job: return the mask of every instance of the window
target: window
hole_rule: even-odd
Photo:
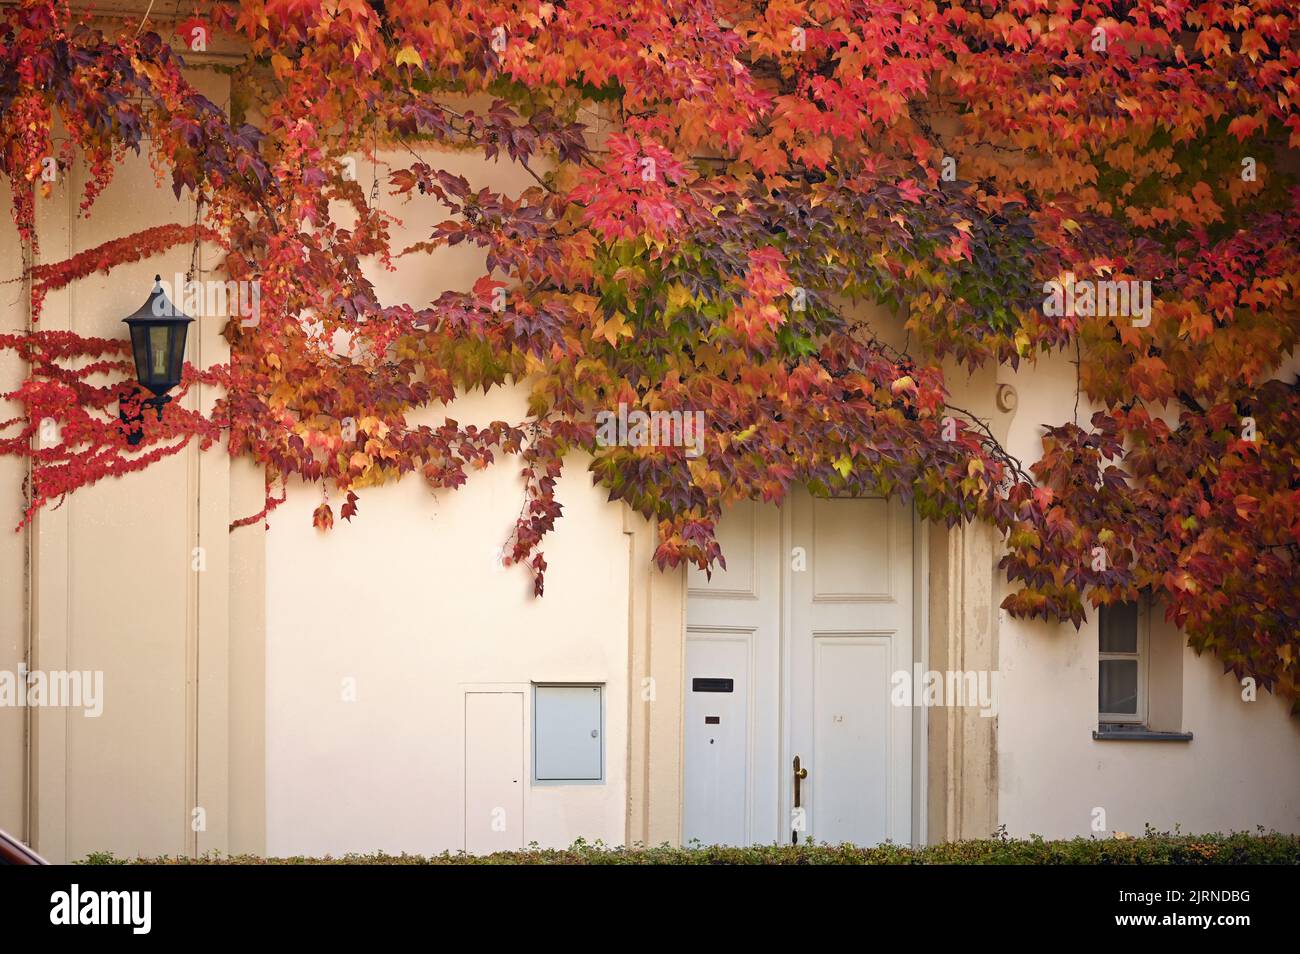
[[[1147,721],[1146,674],[1146,613],[1138,603],[1124,603],[1101,607],[1099,618],[1099,721],[1104,724],[1144,725]]]
[[[535,684],[533,701],[534,783],[548,784],[565,783],[597,783],[604,780],[603,686],[598,684]]]

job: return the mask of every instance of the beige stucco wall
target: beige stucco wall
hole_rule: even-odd
[[[592,487],[582,457],[573,458],[558,488],[565,515],[543,546],[549,566],[544,599],[535,599],[524,568],[500,568],[496,559],[519,510],[523,489],[516,463],[507,458],[454,491],[433,492],[417,478],[362,494],[359,517],[325,535],[311,528],[311,512],[320,500],[319,488],[292,487],[267,536],[267,844],[273,854],[379,849],[430,852],[463,848],[464,690],[489,686],[522,690],[531,707],[531,682],[604,683],[606,782],[571,786],[527,785],[521,844],[568,845],[578,837],[622,843],[626,802],[629,548],[621,510]],[[519,390],[496,391],[459,400],[451,411],[461,423],[521,419],[525,408]],[[344,701],[343,680],[355,679],[356,702]]]
[[[1139,834],[1145,825],[1196,832],[1263,827],[1300,832],[1300,723],[1281,700],[1261,691],[1257,702],[1242,702],[1240,686],[1213,656],[1198,657],[1158,613],[1151,637],[1154,648],[1181,655],[1162,667],[1178,684],[1155,695],[1181,704],[1181,725],[1170,724],[1178,713],[1165,714],[1163,728],[1192,732],[1190,743],[1095,741],[1098,680],[1096,614],[1080,629],[1014,620],[999,613],[1001,698],[998,722],[998,818],[1013,834],[1058,837],[1093,834],[1094,808],[1105,809],[1106,830]],[[1069,420],[1074,404],[1075,370],[1064,355],[1013,372],[1001,368],[999,380],[1014,383],[1020,400],[1008,439],[1008,449],[1027,464],[1041,456],[1040,424]],[[1082,424],[1092,415],[1084,398],[1078,411]],[[1000,578],[997,602],[1007,593],[1005,580]]]
[[[45,511],[31,530],[13,534],[22,512],[26,461],[0,457],[0,668],[13,675],[24,662],[37,669],[102,672],[105,708],[98,719],[74,711],[0,708],[0,827],[28,840],[53,860],[77,858],[91,851],[173,853],[226,847],[227,783],[224,674],[229,594],[227,460],[220,452],[200,456],[193,448],[150,469],[90,488]],[[144,160],[131,157],[88,217],[76,216],[85,171],[75,166],[38,205],[42,262],[55,261],[137,228],[192,219],[193,208],[157,186]],[[147,297],[155,270],[170,274],[189,265],[188,247],[81,281],[49,296],[38,328],[124,338],[120,319]],[[29,322],[26,291],[19,282],[23,250],[12,227],[0,239],[0,278],[10,283],[0,305],[0,330],[23,331]],[[201,322],[191,330],[187,355],[196,363],[220,361],[225,351],[215,322]],[[0,392],[17,387],[26,371],[11,351],[0,353]],[[198,71],[192,77],[216,101],[225,102],[225,79]],[[229,779],[252,793],[263,788],[260,749],[249,782]],[[196,546],[205,547],[206,571],[192,571]],[[200,388],[185,401],[191,408],[214,397]],[[255,615],[254,586],[236,586]],[[15,402],[2,402],[0,420],[21,412]],[[195,807],[205,808],[204,831],[191,825]],[[260,737],[258,732],[236,734],[237,743]],[[236,804],[261,804],[241,795]],[[257,839],[235,843],[258,848]]]
[[[228,457],[190,447],[140,472],[98,483],[41,512],[29,534],[0,534],[0,665],[12,672],[24,658],[36,670],[103,673],[103,713],[95,719],[71,709],[0,710],[0,824],[27,839],[52,860],[76,859],[92,851],[157,854],[226,849],[229,843],[229,726],[230,490]],[[76,214],[86,170],[75,164],[37,205],[41,263],[59,260],[146,226],[193,221],[193,207],[156,183],[145,159],[131,155],[86,217]],[[94,274],[48,296],[38,327],[104,337],[126,337],[121,318],[146,300],[155,271],[170,276],[189,267],[191,249],[185,246],[115,270],[111,276]],[[217,320],[203,319],[190,328],[187,358],[197,365],[220,362],[227,353]],[[0,459],[0,495],[8,528],[20,519],[25,462]],[[0,305],[3,328],[22,329],[28,322],[27,301],[18,283]],[[215,103],[228,101],[228,81],[217,73],[197,68],[191,78]],[[22,250],[10,229],[4,234],[4,279],[20,275]],[[186,407],[208,407],[216,394],[199,386],[183,399]],[[3,386],[16,384],[22,373],[11,355],[3,356]],[[204,249],[199,266],[212,267],[211,249]],[[31,544],[30,574],[23,572],[27,543]]]
[[[531,682],[604,683],[606,782],[595,785],[527,785],[522,844],[567,845],[578,837],[622,844],[626,831],[631,535],[624,532],[625,510],[592,485],[585,456],[569,458],[558,492],[564,515],[542,545],[549,565],[544,599],[535,599],[525,569],[500,567],[499,556],[524,500],[519,458],[505,455],[458,490],[433,491],[417,474],[393,486],[360,490],[360,514],[326,534],[312,528],[311,511],[321,502],[321,488],[291,485],[266,537],[266,672],[267,848],[274,853],[360,850],[455,851],[464,846],[464,690],[490,685],[523,689],[531,708]],[[399,261],[396,273],[372,273],[383,299],[423,305],[449,289],[467,290],[486,270],[482,251],[465,245]],[[413,422],[438,426],[448,415],[462,424],[527,420],[524,385],[467,394],[448,407],[431,407],[412,415]],[[473,183],[516,194],[534,183],[524,170],[507,162],[487,163],[470,154],[438,152],[433,161]],[[448,212],[432,197],[401,202],[384,195],[383,207],[402,219],[392,238],[396,249],[423,240]],[[379,178],[387,180],[386,160],[405,166],[412,158],[405,153],[380,157]],[[357,701],[342,701],[344,678],[356,679]],[[357,177],[368,188],[375,170],[362,160]]]

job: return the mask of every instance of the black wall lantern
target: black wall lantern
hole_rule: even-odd
[[[122,320],[129,325],[134,363],[139,384],[154,395],[136,402],[141,392],[141,387],[133,388],[129,404],[138,409],[130,412],[119,400],[119,416],[128,429],[128,444],[137,445],[143,437],[142,421],[144,407],[154,407],[161,422],[163,406],[172,399],[167,393],[181,382],[188,325],[195,319],[185,315],[170,302],[162,288],[160,275],[155,275],[155,286],[148,299],[137,311]]]

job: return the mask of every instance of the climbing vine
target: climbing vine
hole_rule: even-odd
[[[1190,2],[738,0],[395,0],[256,0],[200,6],[174,31],[147,20],[95,23],[59,1],[27,0],[1,14],[0,153],[28,266],[34,331],[0,336],[31,372],[11,395],[25,413],[0,425],[0,452],[32,459],[28,521],[38,509],[89,483],[141,468],[194,442],[255,460],[268,475],[267,515],[293,477],[329,490],[313,519],[322,530],[358,515],[366,488],[416,473],[434,487],[456,487],[501,456],[518,458],[528,495],[504,554],[544,584],[543,540],[560,515],[555,482],[570,451],[589,451],[593,479],[657,525],[659,566],[722,564],[713,528],[728,502],[779,501],[793,488],[904,497],[932,521],[987,520],[1005,535],[1010,613],[1080,623],[1086,606],[1155,593],[1197,650],[1213,650],[1230,671],[1297,700],[1300,400],[1288,364],[1296,346],[1300,28],[1290,0]],[[223,279],[260,288],[257,320],[228,322],[229,363],[186,370],[182,390],[202,380],[222,393],[209,414],[170,404],[137,448],[127,445],[113,407],[132,373],[126,344],[40,329],[44,295],[72,281],[199,239],[221,249]],[[1045,422],[1041,459],[1026,468],[948,399],[942,367],[1029,362],[1058,349],[1079,357],[1079,388],[1098,410],[1086,421]],[[42,262],[35,212],[54,170],[85,163],[84,215],[129,152],[141,152],[201,220],[126,235],[63,262]],[[482,250],[486,270],[477,284],[421,302],[384,301],[372,274],[461,243]],[[412,411],[511,380],[528,387],[529,419],[480,426],[414,423]],[[705,420],[698,446],[600,439],[600,415],[622,406]],[[183,60],[219,37],[240,49],[229,110],[210,102],[188,82]],[[439,160],[461,150],[519,166],[531,185],[512,195],[467,180]],[[394,247],[394,217],[414,195],[444,208],[415,246]],[[906,317],[907,346],[888,346],[863,317],[862,303],[886,304]],[[60,442],[38,440],[43,421],[58,422]]]

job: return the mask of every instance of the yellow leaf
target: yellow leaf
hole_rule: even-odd
[[[423,67],[423,60],[419,53],[413,46],[407,45],[398,52],[395,59],[396,64],[399,66],[406,64],[418,67]]]
[[[670,313],[674,313],[693,302],[693,296],[687,288],[679,283],[674,283],[668,286],[666,300],[666,310]]]
[[[581,314],[593,315],[599,302],[597,298],[583,293],[578,292],[570,295],[570,303],[574,310]]]
[[[623,337],[631,337],[633,333],[632,329],[627,325],[621,312],[599,322],[594,329],[595,335],[602,338],[611,345],[616,345],[619,339]]]

